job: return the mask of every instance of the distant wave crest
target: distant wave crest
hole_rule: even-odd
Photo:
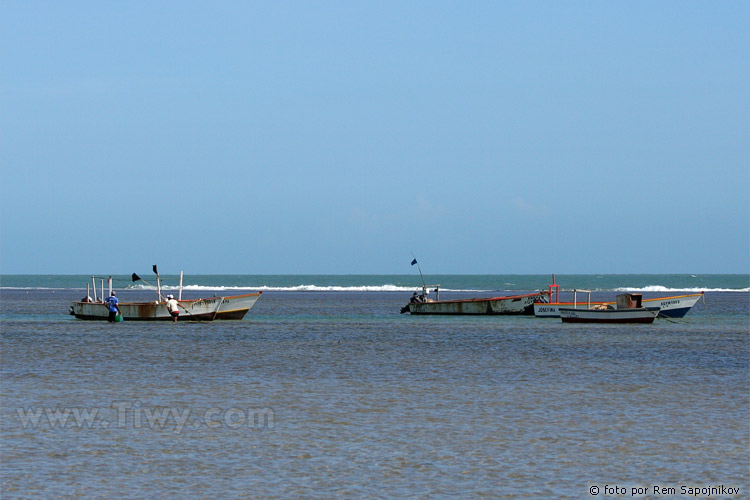
[[[328,286],[309,284],[299,284],[301,285],[283,286],[222,286],[200,285],[187,285],[183,286],[183,290],[190,291],[257,291],[296,292],[412,292],[422,287],[394,285],[393,284],[373,285],[344,286],[332,285]],[[132,284],[127,289],[138,290],[156,290],[155,286],[139,284]],[[490,290],[465,290],[445,288],[440,291],[451,292],[484,292]],[[162,290],[178,290],[179,286],[162,286]]]
[[[670,288],[659,285],[651,285],[643,287],[625,287],[615,288],[614,291],[619,292],[657,292],[661,293],[666,292],[672,293],[673,292],[686,292],[690,293],[711,292],[749,292],[750,288],[738,289],[732,289],[716,288],[712,289],[706,288]]]

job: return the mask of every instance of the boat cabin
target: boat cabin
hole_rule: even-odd
[[[616,296],[617,304],[617,309],[625,309],[642,308],[642,294],[638,293],[627,293],[625,294],[621,294]]]

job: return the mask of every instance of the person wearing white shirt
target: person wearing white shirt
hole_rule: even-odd
[[[172,316],[173,322],[177,322],[179,314],[179,308],[178,301],[173,297],[175,296],[171,295],[167,295],[167,308],[171,316]]]

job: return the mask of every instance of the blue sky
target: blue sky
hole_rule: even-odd
[[[2,273],[130,273],[158,263],[162,273],[345,274],[411,273],[411,251],[428,273],[749,273],[750,261],[750,3],[743,1],[706,2],[306,1],[47,1],[1,0],[0,7],[0,267]]]

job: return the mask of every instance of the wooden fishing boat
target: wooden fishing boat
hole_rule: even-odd
[[[401,308],[401,314],[408,312],[415,315],[533,315],[533,306],[536,301],[540,301],[549,292],[543,291],[536,293],[498,297],[444,300],[439,300],[440,285],[426,286],[422,272],[416,257],[412,254],[414,258],[411,263],[412,266],[417,265],[422,282],[421,293],[415,291],[408,304]],[[428,289],[433,289],[436,295],[434,300],[428,298]]]
[[[193,299],[182,299],[182,272],[181,275],[178,304],[180,313],[179,320],[186,321],[241,320],[261,296],[262,291],[254,293],[230,296]],[[157,300],[150,302],[118,302],[123,321],[154,321],[167,320],[172,321],[172,317],[168,311],[166,299],[161,293],[161,283],[157,272]],[[109,315],[108,305],[103,301],[104,295],[104,285],[102,281],[101,297],[96,298],[96,284],[93,276],[94,286],[94,298],[90,297],[91,290],[87,286],[87,295],[85,299],[73,303],[70,308],[70,314],[81,320],[107,320]],[[110,295],[112,291],[112,277],[108,280]],[[142,279],[133,273],[133,282]]]
[[[645,324],[652,323],[659,314],[659,308],[655,307],[623,309],[592,309],[565,307],[560,307],[559,314],[562,322],[569,323],[641,323]]]
[[[590,300],[587,306],[578,307],[577,303],[572,307],[562,307],[558,309],[562,322],[567,323],[640,323],[644,324],[653,323],[659,312],[659,307],[642,307],[642,294],[619,294],[617,298],[616,308],[610,305],[590,305]]]
[[[498,297],[448,300],[439,300],[439,288],[435,287],[435,291],[438,298],[434,300],[427,299],[427,293],[424,288],[421,295],[415,293],[410,302],[402,308],[401,313],[408,312],[415,315],[533,315],[533,304],[548,292]]]
[[[680,318],[685,316],[688,312],[700,299],[704,297],[704,292],[701,293],[673,296],[650,298],[644,298],[642,301],[644,307],[655,307],[659,308],[659,317]],[[559,285],[555,284],[553,274],[553,285],[548,285],[549,291],[548,295],[550,302],[540,301],[534,304],[534,313],[535,317],[556,318],[560,317],[559,308],[572,308],[575,302],[575,296],[573,301],[563,302],[559,301]],[[616,302],[589,302],[589,306],[614,306]],[[576,290],[571,291],[575,294]],[[555,302],[552,302],[554,296]]]
[[[227,319],[241,320],[260,297],[263,291],[242,295],[183,300],[177,300],[180,307],[180,321],[207,321]],[[153,302],[122,302],[118,304],[124,321],[145,321],[172,320],[165,301],[155,301]],[[109,313],[107,304],[100,302],[89,302],[79,301],[72,304],[70,314],[79,319],[90,320],[107,320]]]

